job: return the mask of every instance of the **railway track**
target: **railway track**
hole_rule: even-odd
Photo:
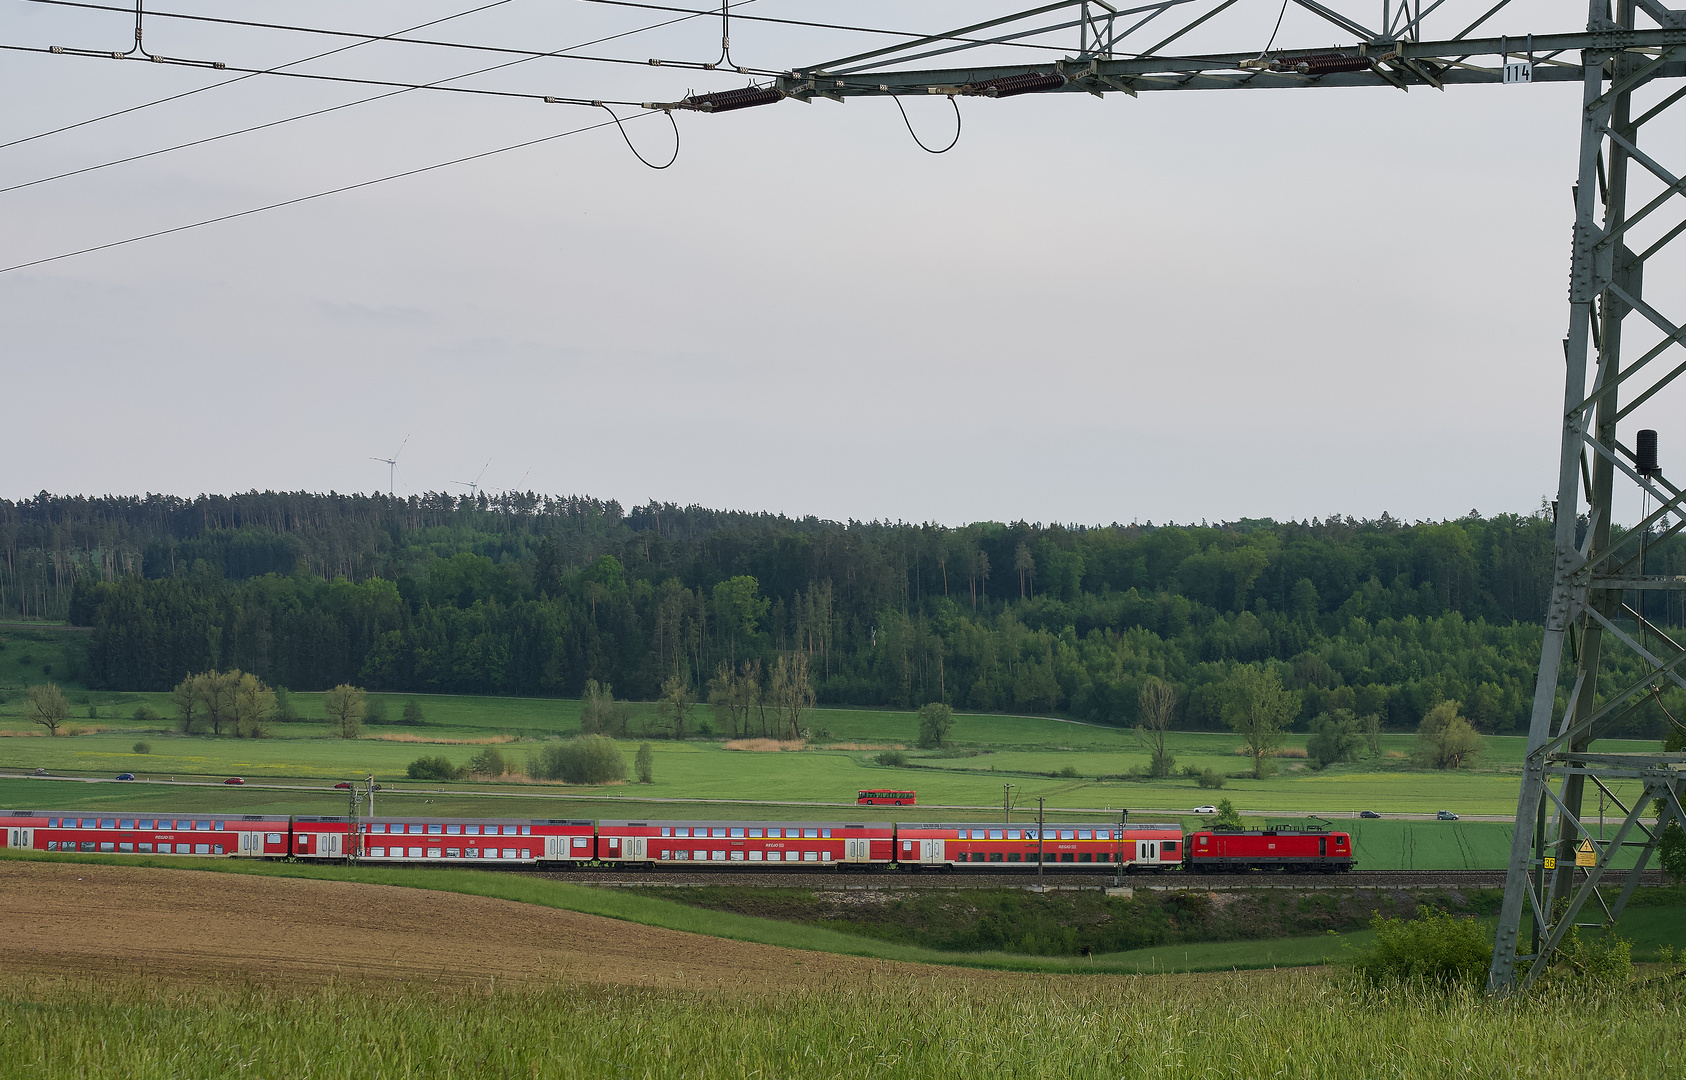
[[[560,872],[541,872],[545,878],[607,888],[716,887],[894,891],[1011,888],[1048,891],[1097,890],[1113,887],[1116,880],[1111,874],[1061,874],[1007,873],[805,872],[777,873],[723,868],[704,872],[663,870],[629,873],[619,867],[590,867]],[[1345,888],[1382,889],[1503,888],[1504,870],[1444,870],[1440,871],[1353,871],[1342,874],[1294,874],[1278,872],[1195,874],[1181,872],[1126,874],[1122,886],[1139,889],[1216,891],[1250,889],[1283,889],[1311,891]],[[1648,870],[1642,884],[1659,886],[1665,884],[1661,871]]]

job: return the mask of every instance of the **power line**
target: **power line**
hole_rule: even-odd
[[[559,50],[555,53],[531,52],[516,60],[490,66],[420,86],[406,86],[384,93],[228,132],[5,187],[0,187],[1,194],[110,167],[277,126],[408,93],[413,89],[439,88],[441,84],[515,66],[536,59],[560,54],[566,50]],[[569,48],[584,48],[607,41],[686,21],[695,16],[686,16],[593,40]],[[577,101],[544,97],[545,101],[588,105],[606,108],[601,100]],[[647,165],[658,168],[645,159],[627,139],[628,148]],[[677,156],[678,133],[675,127],[676,143],[674,160]],[[36,2],[64,2],[64,0],[36,0]],[[630,105],[639,103],[615,102]]]
[[[311,194],[131,237],[0,268],[1,274],[136,243],[307,202],[502,154],[550,142],[561,138],[612,126],[618,121],[606,121],[518,143]]]
[[[44,132],[0,144],[0,150],[81,127],[247,80],[261,72],[253,72],[215,83],[98,116]],[[511,2],[511,0],[492,0],[492,2],[395,32],[395,35],[407,33],[473,14]],[[306,63],[355,48],[369,42],[358,42],[319,53],[269,70],[276,71]]]

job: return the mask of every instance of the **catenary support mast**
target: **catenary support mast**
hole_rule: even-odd
[[[1315,50],[1181,54],[1172,47],[1198,28],[1209,37],[1236,0],[1167,0],[1123,10],[1101,0],[1063,0],[934,35],[788,72],[761,86],[699,94],[651,108],[722,112],[777,102],[915,95],[968,99],[1082,92],[1099,96],[1193,89],[1412,87],[1563,82],[1580,85],[1578,159],[1556,499],[1553,573],[1504,899],[1488,983],[1495,992],[1534,981],[1573,929],[1609,932],[1652,859],[1665,826],[1686,823],[1681,794],[1686,754],[1594,752],[1593,740],[1643,709],[1658,710],[1664,686],[1686,687],[1686,647],[1646,620],[1648,592],[1686,590],[1686,576],[1649,575],[1643,563],[1644,542],[1686,530],[1686,494],[1666,479],[1632,415],[1686,372],[1686,327],[1645,299],[1646,267],[1663,258],[1686,228],[1686,160],[1664,163],[1640,148],[1645,128],[1682,115],[1678,103],[1686,94],[1686,14],[1655,0],[1590,0],[1584,31],[1474,37],[1511,5],[1502,0],[1449,39],[1427,39],[1420,5],[1382,3],[1379,28],[1315,0],[1292,0],[1336,29],[1349,46]],[[1046,48],[1058,39],[1066,52],[1036,54],[1037,61],[929,68],[913,66],[936,57],[991,60],[1014,47]],[[1591,833],[1581,811],[1590,786],[1624,815],[1609,838]],[[1645,508],[1636,527],[1623,529],[1614,520],[1640,494]]]

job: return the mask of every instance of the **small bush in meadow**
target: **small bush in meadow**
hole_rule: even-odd
[[[1374,917],[1371,924],[1376,936],[1374,946],[1357,952],[1349,962],[1355,974],[1373,986],[1398,986],[1421,983],[1449,986],[1476,986],[1485,976],[1492,960],[1492,945],[1484,928],[1473,920],[1438,911],[1425,913],[1420,910],[1416,919]]]
[[[149,742],[141,741],[133,744],[133,752],[142,755],[147,755],[151,753],[151,748]]]
[[[897,767],[906,765],[908,759],[904,753],[894,750],[887,750],[876,755],[874,759],[881,766]]]
[[[450,781],[464,778],[467,774],[467,768],[460,768],[452,764],[448,758],[441,755],[432,757],[424,756],[410,763],[406,770],[409,779],[418,780]]]

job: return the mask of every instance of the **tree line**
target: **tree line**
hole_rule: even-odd
[[[1412,524],[1391,519],[1106,525],[843,523],[652,504],[626,512],[612,501],[531,496],[355,496],[256,493],[190,500],[65,500],[50,496],[0,506],[0,544],[61,553],[64,615],[93,630],[81,679],[98,688],[169,689],[187,672],[239,667],[273,685],[313,690],[348,683],[380,690],[582,696],[592,680],[640,700],[673,700],[677,720],[692,722],[683,695],[759,732],[779,663],[805,662],[819,703],[1064,713],[1107,723],[1134,724],[1144,680],[1159,677],[1178,687],[1178,726],[1222,727],[1221,687],[1238,667],[1268,669],[1300,696],[1295,728],[1341,709],[1394,729],[1414,727],[1441,701],[1455,701],[1478,730],[1510,731],[1526,720],[1550,571],[1551,525],[1545,515],[1504,515]],[[1677,536],[1652,545],[1649,570],[1666,574],[1683,550]],[[1686,617],[1659,597],[1650,619],[1671,626]],[[1648,713],[1631,719],[1633,733],[1653,733],[1662,718]],[[766,733],[785,731],[767,708]]]

